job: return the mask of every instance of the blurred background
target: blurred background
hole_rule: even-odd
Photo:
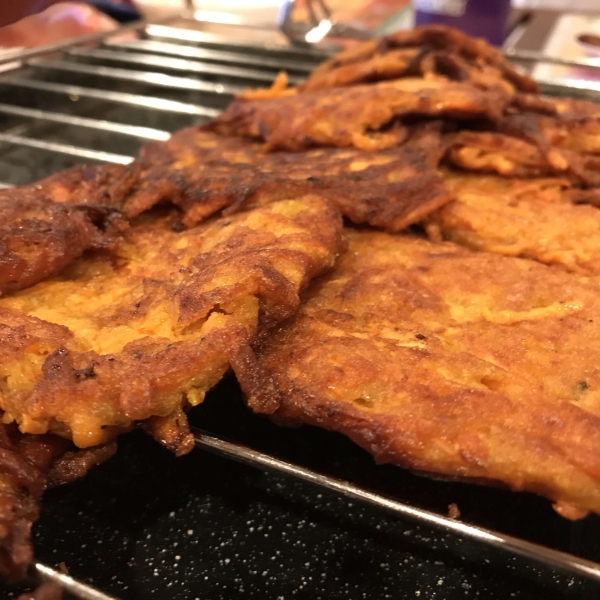
[[[90,0],[87,4],[96,5],[100,11],[119,19],[122,14],[124,18],[131,13],[127,10],[135,4],[141,13],[164,14],[178,10],[185,5],[185,0]],[[256,17],[267,18],[273,16],[282,4],[282,0],[196,0],[195,5],[199,10],[221,12],[238,12],[249,13]],[[56,0],[1,0],[0,5],[0,26],[5,26],[16,22],[25,17],[41,13],[51,5],[62,4],[66,12],[70,11],[67,7],[73,3],[60,2]],[[376,14],[386,15],[391,12],[402,10],[410,5],[410,0],[329,0],[328,4],[337,13],[357,13],[370,11]],[[526,8],[577,11],[600,11],[600,0],[512,0],[512,6],[521,9]],[[479,0],[484,4],[490,0]],[[301,1],[297,4],[302,5]]]
[[[519,44],[522,48],[561,58],[600,60],[600,0],[325,0],[332,13],[331,22],[368,31],[370,35],[383,34],[417,24],[441,22],[458,28],[472,35],[487,38],[491,43],[509,48]],[[49,44],[75,36],[111,30],[121,24],[144,18],[155,23],[188,11],[185,26],[212,32],[219,28],[229,35],[260,43],[283,43],[288,41],[277,26],[284,8],[288,8],[294,22],[311,23],[311,12],[307,4],[310,0],[184,0],[78,0],[74,1],[40,0],[0,0],[0,52]],[[562,67],[540,65],[545,77],[599,79],[596,73],[576,71]],[[582,44],[577,39],[584,34],[598,37],[598,47]],[[327,43],[348,44],[348,39],[326,38]],[[322,35],[306,41],[319,41],[329,30],[324,26]],[[317,4],[322,0],[312,0]]]

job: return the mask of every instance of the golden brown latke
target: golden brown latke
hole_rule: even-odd
[[[522,139],[536,147],[556,173],[561,171],[567,172],[583,186],[590,187],[600,186],[600,116],[587,116],[583,113],[576,115],[570,113],[558,114],[554,116],[541,115],[533,112],[521,111],[517,113],[511,112],[498,121],[497,127],[500,132]]]
[[[0,305],[0,403],[6,423],[0,426],[0,573],[19,577],[31,559],[29,533],[44,488],[73,480],[115,452],[114,435],[138,425],[178,455],[191,449],[186,413],[231,367],[256,410],[343,431],[383,460],[437,473],[492,480],[547,495],[567,517],[599,508],[597,375],[596,287],[562,271],[531,262],[405,237],[353,232],[351,251],[332,274],[314,284],[299,318],[289,321],[299,305],[298,295],[309,280],[330,267],[342,247],[340,215],[312,193],[327,198],[353,221],[395,232],[424,218],[429,235],[493,253],[527,257],[583,275],[600,274],[598,210],[574,203],[600,204],[600,108],[590,102],[537,97],[535,82],[515,70],[495,48],[444,27],[425,27],[367,42],[326,62],[298,88],[288,88],[283,74],[270,90],[247,92],[213,124],[176,133],[168,142],[146,145],[133,165],[81,166],[0,196]],[[441,176],[436,167],[444,155],[449,163],[466,170],[501,174],[504,178],[452,172]],[[173,203],[182,213],[149,213],[157,203]],[[253,348],[263,345],[260,364]],[[181,232],[209,218],[203,227]],[[271,341],[267,335],[285,321]],[[137,220],[128,232],[125,219]]]
[[[555,178],[513,179],[447,171],[443,177],[456,199],[427,218],[426,228],[432,240],[449,240],[476,250],[534,259],[545,264],[558,266],[568,271],[585,275],[600,274],[600,211],[592,206],[574,205],[573,201],[590,201],[588,195],[582,199],[580,190],[573,188],[568,180]]]
[[[97,205],[57,204],[47,197],[37,183],[28,186],[0,191],[0,294],[30,286],[43,279],[57,273],[87,249],[110,248],[114,243],[113,233],[124,226],[118,214],[111,208]]]
[[[467,81],[490,87],[503,87],[508,91],[537,92],[537,86],[531,78],[518,72],[510,62],[504,58],[501,52],[483,40],[470,37],[456,30],[444,26],[434,25],[400,31],[372,40],[351,48],[322,63],[298,89],[303,91],[399,78],[406,75],[420,75],[426,77],[444,76],[460,81]]]
[[[223,136],[199,128],[190,128],[177,133],[166,143],[151,144],[143,148],[139,158],[131,168],[140,172],[139,181],[128,196],[123,206],[124,213],[131,217],[141,213],[160,201],[168,201],[182,209],[184,225],[193,226],[218,211],[230,213],[242,208],[246,209],[288,198],[314,193],[324,196],[353,221],[393,231],[406,227],[452,199],[436,168],[443,152],[438,126],[431,124],[407,130],[408,138],[401,147],[375,153],[356,149],[323,148],[297,153],[280,151],[268,152],[264,144],[243,138]]]
[[[38,195],[58,203],[80,204],[119,208],[123,198],[135,180],[137,173],[127,166],[115,164],[84,164],[54,174],[38,182],[26,187],[36,191],[36,195]]]
[[[296,150],[320,145],[349,146],[371,150],[384,149],[399,144],[394,130],[385,130],[395,119],[410,116],[457,119],[483,119],[498,120],[510,100],[510,95],[498,89],[484,90],[471,84],[414,78],[407,78],[368,85],[358,85],[345,88],[324,89],[279,98],[256,100],[237,99],[215,120],[214,127],[221,134],[244,135],[265,140],[270,148]]]
[[[178,233],[178,222],[167,217],[131,227],[113,252],[83,257],[59,276],[0,300],[0,404],[6,421],[15,420],[23,433],[41,434],[49,432],[71,439],[79,448],[102,444],[141,421],[154,417],[149,429],[161,432],[187,427],[181,406],[197,405],[231,366],[244,388],[258,398],[256,408],[267,410],[274,401],[271,388],[256,389],[251,370],[254,357],[251,347],[260,325],[261,331],[292,315],[299,303],[298,294],[310,279],[330,267],[341,248],[341,216],[318,196],[278,202],[231,218],[223,218],[198,228]],[[185,435],[161,437],[177,454],[190,450],[190,432]]]
[[[550,175],[569,176],[569,164],[558,152],[552,165],[548,157],[538,146],[518,138],[500,133],[487,131],[472,131],[464,130],[448,136],[448,151],[447,156],[448,162],[467,171],[494,173],[506,177],[546,177]]]
[[[346,434],[382,462],[390,462],[419,471],[502,483],[514,489],[532,491],[550,498],[562,515],[576,519],[589,511],[600,512],[600,371],[596,358],[600,352],[600,298],[597,284],[528,260],[474,252],[452,244],[434,244],[420,238],[365,231],[349,231],[349,249],[332,272],[314,283],[307,293],[307,300],[293,320],[280,326],[259,351],[260,365],[273,377],[282,393],[282,401],[274,416],[285,421],[310,423]]]
[[[451,163],[468,170],[490,172],[512,177],[534,177],[552,175],[567,176],[580,187],[600,187],[600,110],[598,105],[585,101],[552,99],[522,94],[515,97],[503,116],[490,128],[470,131],[464,130],[453,136],[449,156]]]

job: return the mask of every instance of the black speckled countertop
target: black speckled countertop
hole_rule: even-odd
[[[138,431],[122,438],[119,454],[77,483],[48,493],[34,535],[38,559],[53,566],[63,561],[72,575],[124,600],[250,598],[281,600],[346,598],[354,599],[418,598],[447,600],[463,598],[508,599],[584,599],[600,597],[600,588],[446,534],[403,522],[373,508],[354,503],[307,485],[262,472],[198,450],[180,460]],[[456,483],[433,481],[391,466],[376,466],[370,456],[341,436],[311,428],[283,429],[249,413],[243,405],[234,379],[223,382],[191,416],[193,424],[283,457],[444,514],[452,501],[459,505],[462,519],[596,559],[600,556],[600,519],[593,516],[574,524],[555,515],[547,501],[528,494]],[[0,588],[6,598],[16,597],[17,589]]]

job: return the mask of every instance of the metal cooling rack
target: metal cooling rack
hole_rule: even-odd
[[[5,187],[27,183],[80,162],[108,162],[126,164],[130,162],[143,142],[167,139],[170,131],[214,118],[243,88],[268,86],[280,70],[287,70],[292,84],[301,80],[326,56],[322,51],[284,46],[259,46],[251,43],[233,42],[220,35],[181,27],[185,20],[177,18],[178,27],[168,24],[138,24],[120,29],[119,36],[94,35],[63,43],[0,57],[0,185]]]
[[[185,19],[178,18],[176,23],[150,24],[140,23],[122,28],[118,39],[112,34],[93,35],[0,58],[0,187],[8,187],[28,183],[83,161],[128,164],[144,142],[167,139],[172,130],[213,119],[243,88],[267,86],[280,70],[287,70],[292,82],[301,81],[330,51],[309,46],[258,44],[186,27]],[[552,568],[600,582],[600,564],[572,555],[424,510],[316,472],[196,429],[194,433],[197,447],[258,468],[284,475],[331,490],[346,498],[367,503],[407,520],[455,534],[460,537],[531,559]],[[37,562],[33,569],[36,580],[55,580],[71,596],[87,600],[111,600],[111,596]],[[541,82],[548,92],[567,95],[576,91],[587,94],[600,92],[599,85],[570,87],[554,82]],[[510,58],[529,64],[541,61],[565,63],[535,54],[509,51]],[[587,67],[600,68],[594,61],[583,61]],[[134,34],[127,40],[122,34]]]

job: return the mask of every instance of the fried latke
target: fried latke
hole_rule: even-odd
[[[56,204],[42,192],[36,183],[25,187],[4,190],[0,191],[0,294],[25,288],[57,273],[87,249],[109,248],[116,243],[112,233],[124,226],[118,213],[108,206],[73,204]]]
[[[482,39],[476,39],[443,25],[430,25],[400,31],[368,41],[344,51],[321,64],[304,83],[299,86],[299,91],[303,91],[399,78],[406,75],[437,76],[446,76],[459,81],[468,81],[490,87],[503,87],[510,92],[517,90],[532,92],[537,91],[537,86],[531,78],[518,72],[502,53]]]
[[[57,203],[78,204],[120,208],[124,197],[135,180],[137,173],[127,166],[116,164],[84,164],[54,174],[30,186],[38,195]]]
[[[552,154],[543,152],[538,146],[519,138],[495,132],[464,130],[449,136],[447,160],[452,164],[468,171],[488,173],[495,173],[507,177],[546,177],[550,175],[561,175],[566,176],[570,174],[568,161],[557,150]]]
[[[413,236],[349,231],[349,250],[330,274],[313,283],[306,295],[307,300],[293,320],[280,326],[259,351],[260,365],[275,379],[283,400],[273,416],[286,422],[312,424],[344,433],[374,455],[379,462],[390,462],[416,470],[479,481],[501,482],[515,490],[529,490],[548,497],[562,515],[575,518],[589,511],[600,513],[600,371],[596,358],[600,352],[600,297],[597,284],[532,261],[470,251],[450,243],[435,244]]]
[[[552,116],[541,115],[526,111],[506,115],[496,124],[499,130],[512,136],[518,137],[536,146],[556,171],[567,170],[582,185],[588,187],[600,186],[600,134],[600,118],[580,114],[576,116],[569,113]]]
[[[533,259],[548,265],[554,265],[571,272],[586,275],[600,274],[600,212],[594,206],[572,204],[581,197],[581,191],[571,187],[569,180],[557,178],[514,179],[447,171],[443,177],[456,199],[426,218],[426,228],[432,240],[449,240],[476,250]],[[589,202],[590,198],[586,197],[579,201]]]
[[[526,111],[516,112],[512,109],[495,123],[495,130],[463,130],[451,136],[448,159],[454,164],[466,170],[492,172],[511,177],[544,177],[550,175],[567,176],[581,187],[600,187],[600,121],[598,117],[586,116],[585,112],[576,116],[571,113],[549,115]]]
[[[112,252],[82,257],[59,276],[0,300],[0,404],[6,422],[15,420],[23,433],[41,434],[49,432],[71,439],[79,447],[91,447],[112,440],[115,435],[152,416],[151,431],[165,431],[176,421],[180,429],[187,427],[181,406],[197,405],[231,366],[243,386],[257,398],[257,410],[266,410],[276,401],[270,388],[257,389],[249,370],[254,360],[251,345],[260,326],[261,332],[294,313],[299,303],[298,294],[310,279],[330,267],[341,248],[341,216],[318,196],[280,202],[181,233],[178,219],[148,217],[147,222],[131,228]],[[175,453],[190,451],[190,434],[160,439],[172,440]]]
[[[126,199],[122,208],[126,215],[133,217],[161,201],[169,201],[183,210],[183,223],[190,227],[221,210],[226,214],[288,198],[314,193],[327,197],[343,214],[356,223],[367,223],[375,227],[393,231],[407,227],[452,199],[436,168],[443,152],[439,129],[435,123],[406,130],[407,139],[400,147],[376,153],[350,148],[321,148],[298,153],[280,151],[268,152],[263,143],[232,136],[222,136],[199,128],[190,128],[174,134],[169,142],[147,145],[132,168],[140,173],[138,182]]]
[[[316,146],[351,146],[373,150],[389,148],[398,144],[397,137],[384,129],[400,117],[415,116],[437,118],[498,120],[511,99],[509,95],[499,89],[484,90],[471,84],[414,78],[406,78],[369,85],[358,85],[345,88],[324,89],[278,98],[258,100],[236,100],[216,119],[214,127],[219,133],[248,136],[264,140],[270,148],[295,150]]]

